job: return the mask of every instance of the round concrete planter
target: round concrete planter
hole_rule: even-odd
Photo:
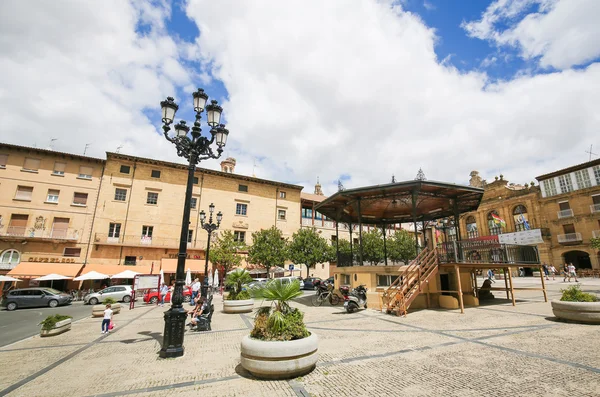
[[[574,321],[576,322],[592,324],[600,324],[600,302],[576,302],[552,301],[551,303],[553,312],[556,317],[561,319]]]
[[[309,337],[297,340],[287,341],[265,341],[254,339],[249,336],[245,336],[241,343],[241,366],[258,378],[267,379],[285,379],[297,377],[311,372],[315,367],[318,357],[318,337],[312,333]]]
[[[223,313],[244,313],[251,312],[254,307],[254,303],[253,299],[249,299],[245,300],[223,300]]]
[[[92,308],[92,316],[95,317],[103,317],[104,315],[104,310],[106,309],[106,305],[104,304],[97,304],[99,305],[94,305]],[[116,304],[111,304],[111,309],[113,310],[113,314],[117,314],[120,313],[121,307],[120,303],[114,303]]]
[[[48,330],[41,329],[40,332],[40,336],[44,337],[57,335],[67,331],[71,329],[72,319],[69,318],[58,322],[55,325],[52,329]]]

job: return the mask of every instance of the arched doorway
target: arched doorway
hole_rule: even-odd
[[[588,253],[584,251],[571,251],[563,253],[564,262],[568,263],[572,263],[578,269],[591,269],[592,267],[590,257]]]

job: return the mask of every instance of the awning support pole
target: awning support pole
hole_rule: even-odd
[[[357,200],[358,217],[359,227],[359,256],[360,266],[363,266],[363,251],[362,230],[362,225],[361,204],[361,200],[359,197]]]
[[[386,267],[388,265],[387,254],[386,234],[386,225],[384,224],[382,224],[383,237],[384,251],[384,263]]]

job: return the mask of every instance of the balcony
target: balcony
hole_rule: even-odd
[[[581,233],[570,233],[566,234],[561,234],[557,235],[558,242],[561,244],[569,244],[578,243],[582,241],[582,238]]]
[[[600,204],[593,204],[591,205],[590,206],[590,210],[592,214],[599,213],[600,213]]]
[[[139,235],[128,235],[115,237],[104,233],[96,233],[94,239],[94,244],[99,245],[111,245],[135,247],[164,248],[179,249],[179,238],[162,238]],[[187,249],[206,249],[207,244],[207,240],[201,239],[193,240],[187,244]]]
[[[52,241],[59,242],[64,241],[66,242],[79,240],[80,234],[79,230],[73,228],[63,229],[52,229],[48,230],[42,229],[37,230],[32,228],[12,226],[8,226],[5,232],[0,232],[0,240],[7,241],[33,241],[37,240],[42,241]]]
[[[302,226],[311,226],[313,225],[312,220],[311,218],[302,218]]]
[[[574,216],[573,210],[571,209],[565,209],[567,210],[562,210],[557,212],[559,220],[560,219],[569,218]]]
[[[593,238],[600,238],[600,230],[593,230],[592,232]]]

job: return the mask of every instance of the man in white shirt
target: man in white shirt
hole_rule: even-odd
[[[197,277],[191,285],[192,293],[190,304],[193,305],[195,304],[195,300],[200,290],[201,286],[201,285],[198,278]]]

